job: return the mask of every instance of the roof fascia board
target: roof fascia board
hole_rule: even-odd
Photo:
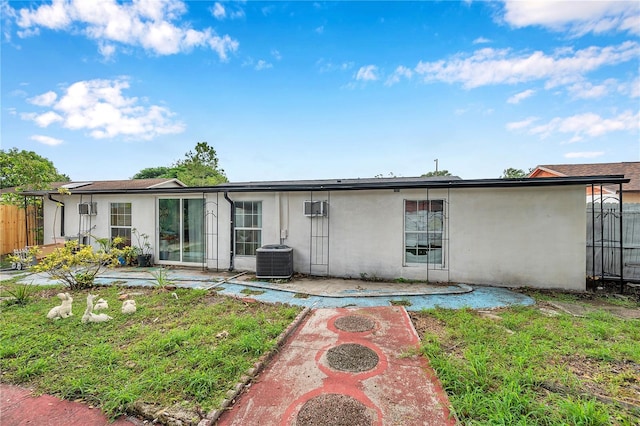
[[[616,184],[627,183],[631,180],[620,175],[559,177],[537,178],[459,180],[445,181],[391,182],[372,182],[352,184],[340,183],[306,184],[302,181],[298,184],[286,184],[280,185],[271,183],[244,185],[227,184],[208,187],[194,187],[139,189],[99,190],[87,191],[80,190],[72,191],[72,194],[156,194],[191,193],[250,192],[292,192],[315,191],[345,191],[368,190],[401,189],[420,189],[425,188],[438,189],[473,188],[517,188],[554,186]],[[49,193],[56,193],[56,191],[33,191],[24,195],[41,195]]]

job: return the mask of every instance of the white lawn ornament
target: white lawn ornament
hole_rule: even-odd
[[[104,313],[98,314],[93,314],[93,301],[96,296],[89,294],[87,297],[87,307],[83,315],[81,320],[83,323],[90,322],[105,322],[113,318]]]
[[[135,313],[137,309],[135,300],[125,300],[123,303],[121,310],[123,314],[131,314]]]
[[[98,299],[98,300],[93,308],[94,311],[105,310],[109,309],[107,301],[101,298],[102,299]]]
[[[69,293],[60,293],[56,296],[62,301],[60,306],[57,306],[53,308],[48,312],[47,317],[49,319],[57,320],[61,318],[65,318],[69,317],[73,315],[72,310],[72,305],[73,299]]]

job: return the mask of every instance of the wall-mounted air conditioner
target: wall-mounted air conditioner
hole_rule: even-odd
[[[312,217],[315,216],[328,216],[328,205],[327,201],[304,200],[304,215]]]
[[[78,214],[81,215],[96,215],[97,213],[97,202],[89,202],[85,203],[79,203],[78,206]]]

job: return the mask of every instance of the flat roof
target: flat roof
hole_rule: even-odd
[[[626,183],[630,180],[622,175],[599,175],[597,176],[579,176],[536,178],[498,179],[480,179],[464,180],[454,176],[422,178],[418,177],[347,179],[310,180],[290,181],[270,181],[227,183],[214,186],[198,187],[182,187],[172,188],[147,186],[143,188],[121,184],[107,185],[98,185],[99,182],[72,190],[72,194],[120,194],[129,193],[147,194],[162,193],[166,194],[175,193],[265,192],[332,191],[398,189],[416,189],[497,188],[522,188],[529,187],[606,185]],[[57,194],[57,189],[43,191],[27,191],[24,195],[34,195]],[[115,183],[123,181],[101,181]]]

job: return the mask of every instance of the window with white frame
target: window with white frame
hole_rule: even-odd
[[[405,264],[430,264],[443,265],[444,200],[405,200],[404,205],[404,230]]]
[[[235,204],[235,254],[242,256],[255,256],[257,249],[261,247],[262,210],[262,202],[258,201],[237,201]]]
[[[110,229],[111,239],[118,237],[122,237],[125,245],[130,246],[131,244],[131,231],[132,225],[131,216],[131,203],[110,203]]]

